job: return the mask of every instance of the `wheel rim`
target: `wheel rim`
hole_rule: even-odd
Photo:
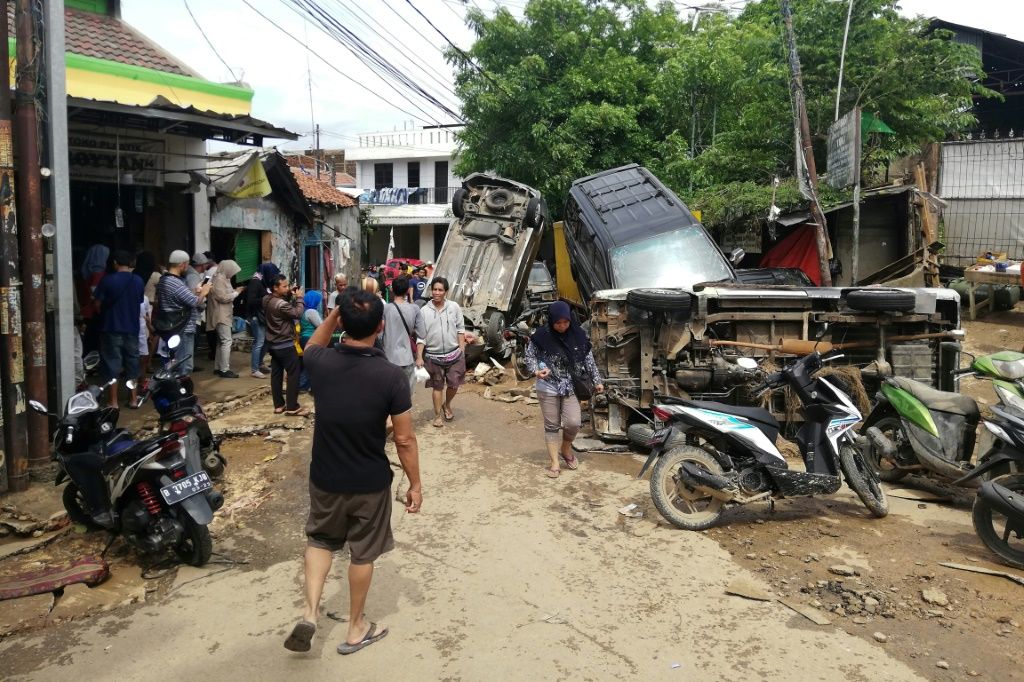
[[[683,459],[673,470],[672,476],[664,477],[660,484],[667,500],[675,509],[697,521],[707,517],[716,515],[722,506],[722,501],[709,495],[702,493],[691,488],[683,482],[678,472],[684,462],[689,462],[698,466],[705,471],[709,471],[701,462],[690,459]]]

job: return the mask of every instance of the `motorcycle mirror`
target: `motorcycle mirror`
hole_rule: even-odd
[[[746,254],[744,248],[737,247],[730,252],[729,259],[732,264],[735,265],[739,264],[740,261],[742,261]]]
[[[99,364],[100,360],[100,356],[98,351],[92,351],[83,357],[83,364],[86,370],[91,370],[95,368]]]
[[[821,327],[815,336],[815,339],[819,341],[824,337],[828,329],[828,323],[823,323]]]
[[[48,411],[46,407],[38,401],[34,400],[29,400],[28,403],[30,408],[35,412],[43,415],[47,415]]]
[[[757,361],[753,358],[747,357],[740,357],[736,359],[736,364],[740,367],[744,369],[752,370],[757,369],[758,365]]]
[[[175,334],[168,339],[166,343],[167,347],[172,350],[176,349],[180,345],[181,341],[181,337],[179,335]]]

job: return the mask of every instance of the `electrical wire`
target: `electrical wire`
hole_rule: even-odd
[[[431,106],[443,112],[447,116],[461,121],[461,115],[445,104],[371,47],[336,18],[312,0],[281,0],[301,16],[311,19],[324,33],[342,45],[373,72],[382,78],[385,84],[399,95],[403,94],[401,88],[424,100]],[[411,100],[406,100],[440,125],[440,121],[425,109]]]
[[[217,50],[210,39],[205,32],[192,11],[188,3],[188,0],[183,0],[183,3],[189,15],[192,19],[196,27],[210,48],[228,71],[234,82],[240,81],[231,68]]]
[[[336,66],[315,52],[311,48],[251,4],[250,0],[241,0],[245,5],[272,25],[279,31],[301,46],[341,76],[382,101],[414,119],[424,123],[432,122],[399,106],[394,102],[345,73]]]

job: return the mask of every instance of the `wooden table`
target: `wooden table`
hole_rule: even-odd
[[[968,283],[969,315],[971,320],[975,320],[977,311],[987,305],[990,311],[993,310],[993,303],[995,296],[994,285],[1020,285],[1022,279],[1018,273],[1012,273],[989,271],[981,271],[982,265],[975,265],[966,269],[964,275]],[[983,284],[993,285],[990,289],[990,294],[986,300],[976,305],[975,296],[976,289]]]

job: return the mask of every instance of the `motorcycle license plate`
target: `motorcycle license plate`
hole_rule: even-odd
[[[664,443],[667,439],[671,432],[671,427],[666,427],[657,430],[652,434],[648,440],[648,445],[652,446]]]
[[[198,473],[188,476],[163,487],[160,490],[164,500],[168,505],[173,505],[199,493],[212,488],[212,482],[208,474],[203,470]]]

